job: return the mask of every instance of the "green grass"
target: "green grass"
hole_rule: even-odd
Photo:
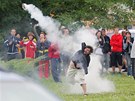
[[[105,93],[88,94],[88,96],[84,96],[80,94],[67,94],[62,92],[67,88],[65,88],[65,84],[61,83],[55,83],[52,79],[52,78],[48,80],[42,79],[41,81],[43,85],[44,85],[53,92],[57,95],[62,99],[65,101],[135,101],[135,80],[131,77],[129,77],[124,74],[122,76],[116,75],[118,74],[114,75],[109,74],[108,76],[107,74],[107,78],[112,81],[113,81],[114,84],[116,89],[115,92]]]
[[[41,79],[40,81],[42,85],[46,87],[52,92],[53,92],[64,101],[135,101],[135,80],[131,77],[129,77],[124,74],[120,76],[120,75],[117,74],[113,75],[109,74],[106,76],[111,82],[112,80],[114,84],[116,89],[115,92],[105,93],[88,94],[88,96],[84,96],[80,94],[67,94],[63,92],[67,89],[65,83],[55,83],[52,78],[50,75],[50,77],[47,81],[46,79]],[[0,64],[6,68],[11,70],[11,69],[16,72],[20,74],[23,74],[28,76],[32,76],[34,71],[36,74],[37,72],[37,67],[34,67],[34,62],[28,63],[28,61],[24,59],[25,60],[16,60],[10,61],[5,63],[5,62],[0,61]],[[65,79],[64,77],[63,80]]]

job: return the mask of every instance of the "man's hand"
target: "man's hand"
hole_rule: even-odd
[[[45,39],[43,38],[39,40],[41,41],[39,42],[44,43],[45,41]]]
[[[88,73],[88,71],[86,72],[85,70],[85,75],[89,74]]]
[[[81,63],[77,63],[76,65],[76,69],[81,69],[82,65]]]
[[[16,47],[20,47],[20,45],[18,44],[16,44]]]
[[[82,69],[80,67],[76,67],[76,69]]]
[[[130,43],[130,40],[126,39],[128,40],[126,40],[127,44]]]
[[[10,45],[14,42],[10,41],[9,44]]]

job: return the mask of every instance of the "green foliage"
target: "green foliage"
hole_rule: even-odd
[[[41,56],[35,59],[14,59],[9,61],[5,61],[4,63],[4,61],[0,61],[0,65],[4,66],[3,67],[12,71],[14,71],[24,75],[28,75],[28,73],[30,73],[31,71],[31,73],[38,70],[38,61],[46,57],[42,56]]]
[[[43,56],[39,57],[33,60],[34,59],[14,59],[9,61],[3,62],[5,61],[0,61],[0,64],[5,68],[14,72],[16,72],[20,74],[30,76],[30,74],[31,74],[38,71],[38,62],[42,57]]]
[[[19,59],[21,60],[12,60],[5,63],[0,63],[3,64],[5,68],[10,70],[14,72],[18,72],[20,74],[24,74],[22,75],[27,74],[28,76],[28,73],[33,71],[34,69],[33,62],[28,63],[28,62],[29,61],[24,59],[24,60]]]
[[[0,3],[0,34],[3,34],[1,35],[6,36],[11,28],[16,28],[19,33],[25,33],[29,31],[32,31],[32,27],[30,24],[32,21],[29,14],[21,8],[22,3],[33,4],[43,11],[44,16],[45,15],[50,15],[51,14],[55,15],[52,17],[58,20],[64,25],[69,25],[77,21],[81,22],[81,20],[92,20],[96,17],[98,19],[94,20],[93,26],[97,28],[100,27],[112,28],[112,27],[117,25],[121,27],[126,26],[131,24],[135,17],[134,11],[132,12],[126,12],[119,8],[115,7],[114,8],[115,4],[123,4],[130,8],[129,9],[133,8],[134,9],[135,8],[134,4],[132,0],[12,0],[12,3],[11,0],[1,0]],[[108,14],[109,9],[116,13],[114,14]]]
[[[115,4],[120,3],[118,4],[123,4],[128,7],[129,7],[129,9],[133,8],[132,1],[122,0],[88,0],[81,0],[73,1],[75,0],[69,1],[64,0],[62,1],[56,0],[55,2],[53,1],[48,2],[49,5],[46,5],[46,9],[48,9],[47,11],[53,12],[55,16],[53,17],[59,20],[62,24],[67,25],[73,22],[84,20],[91,20],[95,18],[95,17],[97,18],[93,26],[96,27],[100,27],[111,28],[115,26],[123,27],[131,24],[132,23],[130,19],[134,19],[135,15],[134,12],[126,12],[121,9],[117,8],[118,7],[114,8]],[[108,14],[109,10],[110,9],[117,14]],[[51,10],[48,8],[52,8]],[[124,17],[124,22],[123,20]],[[112,18],[114,19],[111,19]]]

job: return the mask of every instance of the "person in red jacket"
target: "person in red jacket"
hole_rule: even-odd
[[[61,70],[60,63],[60,51],[58,45],[59,44],[53,43],[52,42],[48,50],[49,54],[48,55],[51,61],[50,60],[51,64],[51,71],[53,78],[56,83],[59,82],[61,82],[60,75]]]
[[[119,68],[119,72],[121,75],[122,63],[122,55],[123,43],[122,45],[123,41],[123,38],[121,34],[120,35],[119,30],[116,26],[116,28],[114,28],[114,36],[113,34],[110,41],[111,49],[111,53],[112,51],[111,56],[111,64],[113,73],[115,73],[115,67],[118,66]]]
[[[25,47],[25,58],[30,58],[34,59],[35,57],[36,46],[36,42],[34,42],[33,37],[34,39],[34,34],[32,32],[28,32],[27,37],[28,35],[28,40],[24,40],[20,42],[20,46],[21,45]]]

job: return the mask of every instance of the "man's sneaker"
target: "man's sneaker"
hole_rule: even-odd
[[[123,72],[127,72],[127,69],[123,70],[125,71],[121,71]]]
[[[88,96],[88,94],[83,94],[84,96]]]

